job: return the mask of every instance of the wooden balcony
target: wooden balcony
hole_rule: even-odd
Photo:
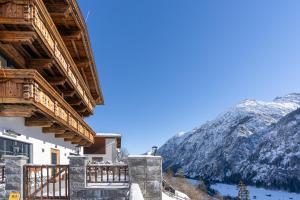
[[[25,117],[25,126],[35,126],[42,127],[44,133],[54,133],[55,137],[62,138],[67,141],[83,146],[90,146],[94,141],[94,136],[95,134],[91,128],[84,122],[82,118],[53,88],[36,70],[30,69],[2,69],[0,72],[0,116],[20,116]]]
[[[92,96],[97,104],[103,104],[103,98],[101,90],[99,87],[99,82],[98,78],[92,50],[90,43],[88,32],[84,18],[81,12],[76,0],[44,0],[46,7],[63,39],[65,44],[74,60],[79,70],[82,74],[85,81],[88,85],[91,91]]]
[[[55,25],[42,0],[11,0],[9,1],[0,1],[0,52],[10,59],[16,68],[34,68],[49,82],[80,115],[87,116],[93,113],[93,110],[96,104],[89,87],[80,73],[71,55]]]

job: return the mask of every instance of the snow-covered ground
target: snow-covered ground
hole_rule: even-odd
[[[287,191],[271,190],[262,188],[252,187],[254,186],[249,186],[247,187],[250,193],[250,196],[251,200],[300,200],[300,194],[285,192]],[[222,196],[229,195],[235,197],[237,196],[238,192],[236,185],[222,184],[218,183],[220,184],[216,184],[212,185],[212,188],[218,191]],[[256,198],[254,197],[255,195],[256,197]]]
[[[162,196],[162,200],[173,200],[175,199],[169,196],[165,193],[163,191]]]
[[[175,191],[176,197],[172,197],[166,193],[162,192],[162,200],[190,200],[190,198],[185,194],[179,191]]]

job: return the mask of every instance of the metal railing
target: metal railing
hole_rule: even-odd
[[[122,164],[91,164],[86,167],[87,184],[88,183],[128,183],[129,181],[128,169],[128,165]]]
[[[69,165],[25,165],[24,168],[24,199],[69,199]]]

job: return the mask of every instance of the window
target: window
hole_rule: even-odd
[[[28,163],[31,159],[30,146],[30,144],[14,140],[3,138],[0,137],[0,154],[1,158],[3,155],[23,155],[28,157],[29,158]]]

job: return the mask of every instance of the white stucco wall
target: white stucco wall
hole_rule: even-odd
[[[116,139],[114,138],[106,138],[105,140],[106,150],[106,154],[86,154],[87,157],[88,155],[88,159],[91,163],[92,161],[92,157],[102,157],[103,159],[103,161],[116,162],[117,149],[116,148]]]
[[[55,138],[53,133],[43,133],[42,128],[38,127],[28,127],[24,125],[25,119],[22,117],[0,117],[0,137],[6,138],[19,141],[25,142],[31,144],[31,152],[32,158],[31,162],[34,164],[51,164],[51,148],[60,150],[60,164],[68,164],[69,162],[68,156],[71,152],[75,154],[75,145],[73,145],[69,142],[65,142],[62,138]],[[9,129],[22,135],[15,137],[8,136],[3,134],[4,130],[9,130]],[[41,150],[44,149],[44,152]]]

